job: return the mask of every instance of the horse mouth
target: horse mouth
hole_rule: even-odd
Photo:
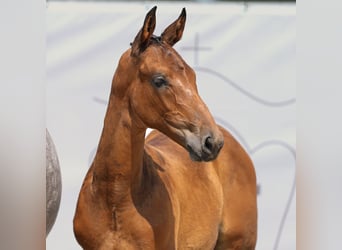
[[[192,160],[198,162],[208,162],[216,159],[224,143],[223,136],[219,133],[215,135],[212,132],[208,131],[203,135],[199,135],[199,131],[198,133],[193,132],[194,129],[180,129],[177,127],[186,127],[183,123],[182,126],[176,126],[177,124],[173,122],[170,122],[170,120],[166,120],[166,123],[171,132],[168,134],[173,134],[173,140],[177,142],[177,143],[185,148],[188,152]]]
[[[202,161],[202,160],[201,156],[197,153],[189,146],[187,146],[187,149],[189,153],[191,160],[196,161]]]
[[[191,160],[199,162],[205,161],[203,162],[208,162],[213,160],[217,158],[218,152],[216,153],[209,154],[203,150],[195,150],[191,145],[187,144],[186,148],[189,153]]]

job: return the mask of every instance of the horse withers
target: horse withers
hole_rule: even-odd
[[[173,45],[181,39],[185,25],[186,13],[184,8],[178,19],[168,26],[160,36],[153,35],[156,21],[154,7],[147,14],[143,25],[130,47],[121,57],[114,76],[102,133],[94,160],[86,176],[80,191],[74,221],[74,233],[79,244],[85,249],[115,249],[120,250],[141,249],[145,250],[192,249],[255,249],[257,234],[257,196],[255,171],[249,156],[229,132],[216,124],[207,107],[197,92],[195,72],[174,49]],[[146,128],[155,128],[145,139]]]

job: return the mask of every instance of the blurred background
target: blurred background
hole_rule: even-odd
[[[58,216],[46,242],[46,248],[50,250],[69,249],[81,249],[74,238],[72,227],[72,221],[79,191],[94,154],[101,132],[113,74],[120,56],[127,49],[142,25],[146,12],[154,6],[158,5],[157,14],[156,35],[176,19],[184,6],[187,10],[187,22],[182,40],[176,44],[175,48],[196,72],[199,92],[217,121],[234,135],[250,155],[255,165],[258,182],[258,250],[279,249],[296,249],[296,188],[295,183],[296,153],[296,72],[295,68],[296,48],[296,1],[125,1],[47,1],[47,95],[46,106],[47,126],[56,146],[62,175],[62,195]]]

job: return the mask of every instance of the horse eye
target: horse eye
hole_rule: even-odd
[[[167,81],[164,76],[160,75],[156,75],[158,76],[153,77],[151,83],[152,81],[152,83],[156,88],[160,88],[167,85],[168,84]]]

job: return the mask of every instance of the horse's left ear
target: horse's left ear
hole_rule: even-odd
[[[180,40],[182,36],[185,25],[186,17],[186,12],[185,8],[183,8],[181,13],[177,20],[175,21],[165,29],[161,36],[161,40],[166,42],[167,43],[172,46]]]
[[[143,26],[139,32],[136,36],[132,45],[131,55],[134,56],[138,56],[141,52],[145,50],[148,45],[149,40],[153,33],[155,28],[156,22],[156,17],[155,15],[157,6],[154,6],[146,15]]]

